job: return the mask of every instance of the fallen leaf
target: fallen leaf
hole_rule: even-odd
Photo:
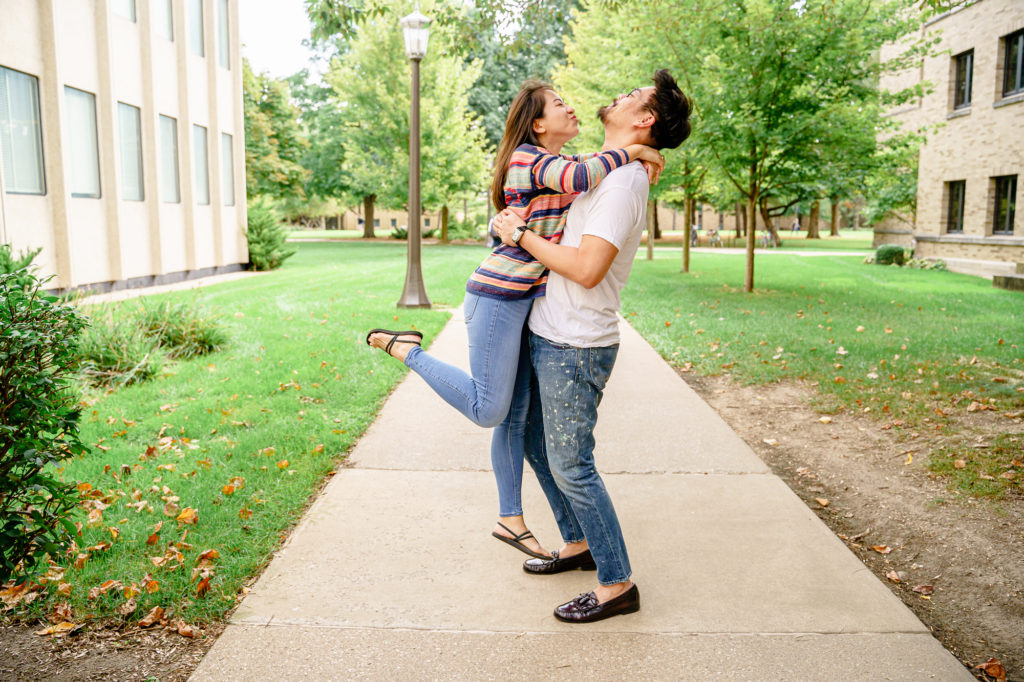
[[[58,584],[57,592],[62,596],[68,597],[71,593],[72,585],[66,582],[62,582]]]
[[[252,517],[253,513],[248,507],[244,507],[239,510],[238,515],[241,520],[246,520]]]
[[[876,546],[871,546],[871,549],[881,554],[889,554],[892,550],[891,548],[885,545],[878,545]]]
[[[79,553],[73,565],[75,569],[83,569],[86,562],[90,556],[88,553]]]
[[[1015,479],[1017,473],[1013,471],[1007,471],[1000,474],[1000,477],[1011,481]]]
[[[197,586],[197,592],[196,590],[197,597],[202,597],[209,591],[210,587],[210,577],[205,577],[200,580]]]
[[[288,467],[290,462],[286,459],[277,462],[277,467],[280,469],[284,469]]]
[[[175,518],[178,522],[191,525],[192,524],[196,524],[198,520],[198,512],[193,508],[187,507]]]
[[[823,423],[824,424],[830,424],[832,421],[831,417],[827,416],[823,416],[819,418],[819,422]]]
[[[155,593],[159,591],[159,582],[156,580],[151,579],[151,580],[146,581],[145,586],[146,591],[151,594]]]
[[[156,525],[152,534],[148,538],[146,542],[147,545],[152,545],[156,543],[159,539],[159,533],[162,527],[163,521],[159,521]]]
[[[894,583],[900,583],[901,581],[899,576],[896,571],[889,571],[886,575],[887,579]]]
[[[931,585],[919,585],[913,587],[911,591],[924,595],[931,595],[934,591],[934,587]]]
[[[814,498],[817,503],[822,507],[827,507],[830,505],[830,501],[828,499],[824,498]]]
[[[156,606],[142,619],[139,622],[139,628],[148,628],[158,623],[164,614],[164,607]]]
[[[62,636],[72,633],[84,626],[84,624],[77,624],[65,621],[50,626],[41,630],[35,632],[36,635],[43,636],[51,635]]]
[[[856,328],[856,332],[863,332],[867,329],[864,326],[860,325]]]
[[[211,549],[203,552],[197,557],[197,563],[201,562],[208,561],[219,558],[219,552],[215,549]]]
[[[957,459],[954,463],[954,467],[957,469],[964,469],[966,466],[966,461],[962,459]]]
[[[117,611],[120,615],[125,616],[129,615],[134,612],[137,608],[137,602],[134,597],[127,600],[127,601],[117,608]]]
[[[1006,681],[1006,672],[1005,668],[997,658],[991,658],[984,663],[978,665],[976,668],[983,671],[987,675],[1001,682]]]
[[[776,446],[779,444],[777,440],[778,439],[771,438],[767,439],[763,439],[763,442],[771,446]]]
[[[174,501],[170,501],[165,505],[164,512],[165,515],[171,517],[176,516],[179,512],[179,507]]]
[[[196,633],[194,627],[179,619],[175,621],[176,625],[176,630],[179,635],[189,638],[194,638]]]

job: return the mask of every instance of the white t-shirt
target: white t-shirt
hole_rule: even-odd
[[[532,332],[553,342],[578,347],[606,347],[619,342],[617,313],[620,307],[620,291],[626,284],[645,225],[649,185],[647,173],[639,162],[632,162],[610,172],[597,187],[579,196],[569,209],[567,221],[560,244],[578,248],[584,235],[592,235],[606,240],[617,248],[618,252],[603,280],[590,290],[552,271],[549,275],[545,295],[534,300],[528,326]]]

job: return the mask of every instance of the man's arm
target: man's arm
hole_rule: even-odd
[[[588,289],[592,288],[603,280],[618,252],[617,247],[600,237],[589,235],[582,236],[580,247],[571,247],[555,244],[530,231],[526,231],[518,242],[520,246],[551,270]],[[516,228],[503,225],[498,230],[506,244],[511,243],[511,236]]]

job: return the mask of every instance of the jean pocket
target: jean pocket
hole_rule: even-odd
[[[477,309],[480,297],[474,294],[467,293],[464,300],[463,309],[464,318],[467,324],[471,321]]]

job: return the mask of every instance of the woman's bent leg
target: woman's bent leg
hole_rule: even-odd
[[[404,363],[422,377],[439,396],[476,424],[487,427],[496,426],[507,416],[513,392],[522,338],[522,331],[532,303],[532,299],[502,300],[486,298],[467,293],[464,306],[469,342],[470,374],[455,366],[439,361],[418,347],[411,348]]]

